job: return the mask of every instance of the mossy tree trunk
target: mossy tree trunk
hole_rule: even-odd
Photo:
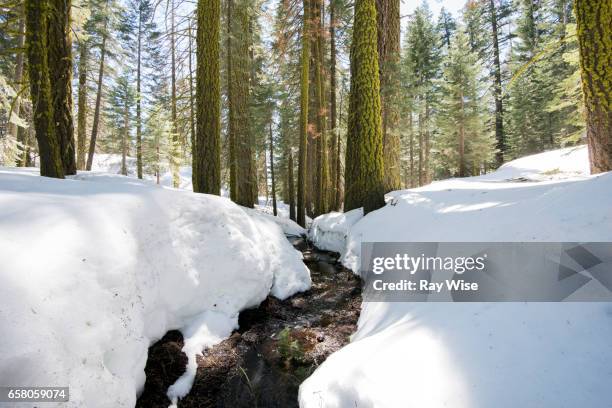
[[[350,61],[351,73],[351,82],[346,157],[345,186],[345,212],[363,206],[365,214],[384,206],[384,178],[383,145],[377,43],[377,20],[375,0],[356,0],[355,4],[353,32]]]
[[[385,191],[401,189],[400,136],[399,122],[400,88],[399,63],[400,53],[400,0],[376,0],[377,7],[378,41],[377,45],[378,51],[381,95],[384,156]]]
[[[71,87],[72,73],[72,47],[71,24],[71,0],[51,1],[50,6],[48,33],[48,60],[54,116],[53,117],[55,129],[59,143],[65,174],[70,175],[76,174],[76,159],[74,137],[74,127],[72,113],[72,91]]]
[[[305,213],[306,201],[306,180],[308,129],[308,106],[309,92],[310,40],[310,33],[309,0],[303,0],[303,16],[301,46],[301,52],[300,101],[300,125],[298,167],[297,206],[297,223],[305,228],[306,225]]]
[[[194,162],[193,175],[193,187],[195,192],[199,192],[219,195],[221,186],[220,141],[220,62],[219,58],[220,16],[220,0],[198,0],[197,9],[197,18],[198,22],[197,35],[196,108],[196,115],[197,119],[195,145],[193,149]]]
[[[609,0],[596,1],[586,0],[575,0],[575,11],[577,22],[577,31],[579,44],[582,87],[586,111],[586,121],[587,137],[591,171],[593,174],[612,170],[612,113],[610,107],[612,80],[612,28],[612,8]]]
[[[27,52],[30,87],[30,92],[34,109],[33,115],[40,158],[40,172],[42,176],[64,178],[64,169],[61,152],[61,146],[55,129],[51,86],[49,74],[48,53],[49,46],[48,33],[50,6],[48,0],[26,0],[25,4],[26,16],[26,48]]]

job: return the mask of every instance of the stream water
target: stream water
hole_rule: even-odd
[[[350,335],[355,331],[361,304],[361,284],[359,278],[339,264],[337,254],[319,250],[300,237],[288,237],[294,246],[303,253],[305,263],[310,270],[312,278],[312,289],[282,301],[269,296],[258,308],[243,311],[239,317],[239,329],[221,343],[204,351],[203,356],[197,358],[198,367],[196,377],[190,393],[177,404],[179,408],[226,407],[230,408],[251,407],[267,408],[272,407],[286,408],[298,406],[297,396],[300,383],[312,373],[328,356],[348,343]],[[136,406],[142,408],[166,408],[170,403],[166,396],[167,389],[184,372],[187,358],[182,352],[183,338],[179,331],[171,331],[149,348],[149,355],[145,370],[146,376],[145,386]]]

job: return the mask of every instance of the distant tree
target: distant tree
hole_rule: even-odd
[[[437,164],[442,171],[444,175],[464,177],[479,174],[487,161],[492,159],[495,149],[491,133],[487,132],[484,117],[485,109],[479,89],[478,75],[479,69],[475,53],[469,51],[468,39],[463,30],[458,30],[456,34],[452,39],[450,51],[444,66],[442,96],[440,103],[437,121],[440,136],[435,143],[435,149],[438,153]]]

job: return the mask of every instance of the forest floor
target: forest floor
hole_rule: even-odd
[[[317,250],[301,237],[288,237],[293,245],[303,253],[305,263],[310,270],[312,279],[311,289],[282,301],[270,296],[257,308],[244,311],[239,316],[239,329],[223,342],[204,351],[203,355],[197,357],[197,373],[192,389],[187,396],[178,402],[178,407],[298,407],[298,387],[328,356],[348,343],[350,335],[355,332],[361,306],[361,283],[359,278],[340,264],[336,253]],[[166,395],[168,388],[184,373],[187,357],[181,350],[183,346],[183,337],[179,331],[171,331],[149,348],[149,357],[145,368],[146,378],[145,386],[136,406],[144,408],[168,407],[170,403]]]

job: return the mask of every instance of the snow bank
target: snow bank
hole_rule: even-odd
[[[299,397],[301,408],[326,407],[482,408],[612,406],[608,385],[612,382],[612,350],[608,340],[612,334],[612,306],[608,303],[363,303],[357,331],[349,345],[331,356],[301,385]],[[359,268],[360,243],[369,241],[612,241],[612,172],[589,177],[585,146],[549,152],[516,160],[487,176],[439,181],[420,188],[393,192],[384,208],[367,215],[351,227],[344,250],[343,263],[355,271]]]
[[[343,255],[347,237],[352,226],[360,220],[363,216],[363,209],[359,208],[345,213],[333,212],[319,216],[313,220],[309,232],[309,238],[316,247],[325,250],[337,252]]]
[[[70,386],[70,407],[132,407],[143,385],[148,346],[170,329],[182,329],[186,339],[185,350],[193,362],[198,350],[227,336],[237,326],[237,315],[240,310],[258,305],[270,293],[281,298],[310,287],[310,277],[299,252],[293,249],[277,224],[263,217],[257,217],[224,198],[165,188],[131,178],[101,173],[81,173],[72,180],[57,180],[37,176],[38,169],[0,169],[0,367],[0,384],[9,386],[40,385]],[[190,378],[186,377],[172,391],[179,397],[190,387]]]

